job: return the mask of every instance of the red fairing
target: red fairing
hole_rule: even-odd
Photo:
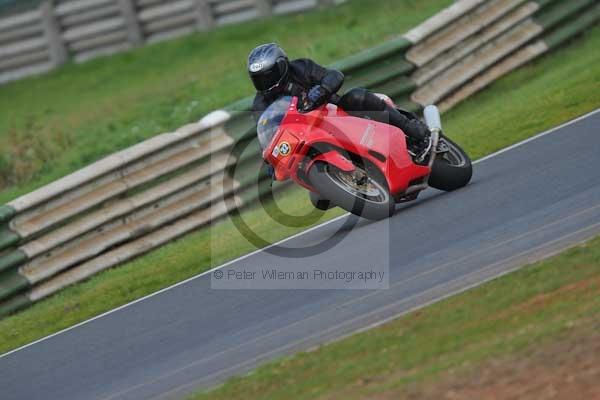
[[[328,164],[333,165],[339,169],[346,172],[351,172],[357,169],[356,168],[355,165],[338,151],[332,150],[325,153],[318,155],[310,160],[305,167],[305,171],[309,171],[312,166],[315,162],[324,162]]]
[[[303,178],[310,167],[317,159],[308,159],[309,150],[314,148],[319,150],[319,160],[332,163],[343,170],[348,161],[344,155],[344,150],[368,160],[378,168],[386,178],[390,192],[394,195],[403,193],[411,182],[427,177],[431,171],[428,167],[415,164],[408,153],[406,145],[406,136],[400,129],[387,124],[361,118],[353,117],[334,105],[327,105],[306,114],[298,113],[297,108],[297,99],[295,98],[280,126],[279,130],[263,153],[263,158],[274,167],[277,180],[292,179],[304,187],[311,188]],[[341,150],[341,156],[328,153],[332,150]]]

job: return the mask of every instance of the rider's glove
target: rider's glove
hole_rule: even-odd
[[[324,101],[328,94],[328,91],[323,87],[319,85],[318,85],[316,86],[315,86],[311,89],[310,90],[308,94],[308,100],[312,103],[316,105],[316,104],[320,104]]]

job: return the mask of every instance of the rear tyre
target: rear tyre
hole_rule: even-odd
[[[395,200],[390,194],[384,179],[374,171],[367,172],[357,167],[359,180],[356,173],[349,173],[323,162],[316,162],[307,173],[312,185],[322,197],[328,199],[334,204],[356,215],[373,220],[380,220],[393,215],[395,208]]]
[[[440,141],[448,147],[448,151],[438,154],[436,159],[433,164],[432,171],[428,181],[429,186],[445,191],[452,191],[465,186],[469,183],[472,177],[472,164],[470,158],[462,148],[445,136],[441,136]]]

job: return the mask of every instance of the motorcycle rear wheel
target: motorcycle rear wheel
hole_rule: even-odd
[[[445,191],[453,191],[465,186],[469,183],[472,177],[472,164],[470,159],[466,152],[459,146],[448,138],[444,136],[439,140],[443,140],[448,147],[448,151],[444,153],[438,154],[434,162],[428,184],[434,188]]]
[[[368,173],[357,167],[360,174],[364,173],[363,182],[356,182],[355,175],[341,170],[332,165],[322,162],[316,162],[308,172],[310,182],[323,198],[329,199],[332,203],[358,216],[372,220],[379,220],[390,217],[395,211],[395,200],[391,195],[384,179],[372,170]]]

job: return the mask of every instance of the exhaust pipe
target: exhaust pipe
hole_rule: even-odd
[[[428,164],[430,169],[432,168],[436,157],[436,151],[438,144],[442,131],[442,127],[440,113],[438,107],[434,105],[428,105],[424,110],[424,118],[427,125],[431,133],[431,138],[429,154],[430,155]]]
[[[442,131],[441,119],[440,115],[439,110],[435,105],[428,105],[424,110],[424,119],[431,132],[435,131],[439,132]]]

